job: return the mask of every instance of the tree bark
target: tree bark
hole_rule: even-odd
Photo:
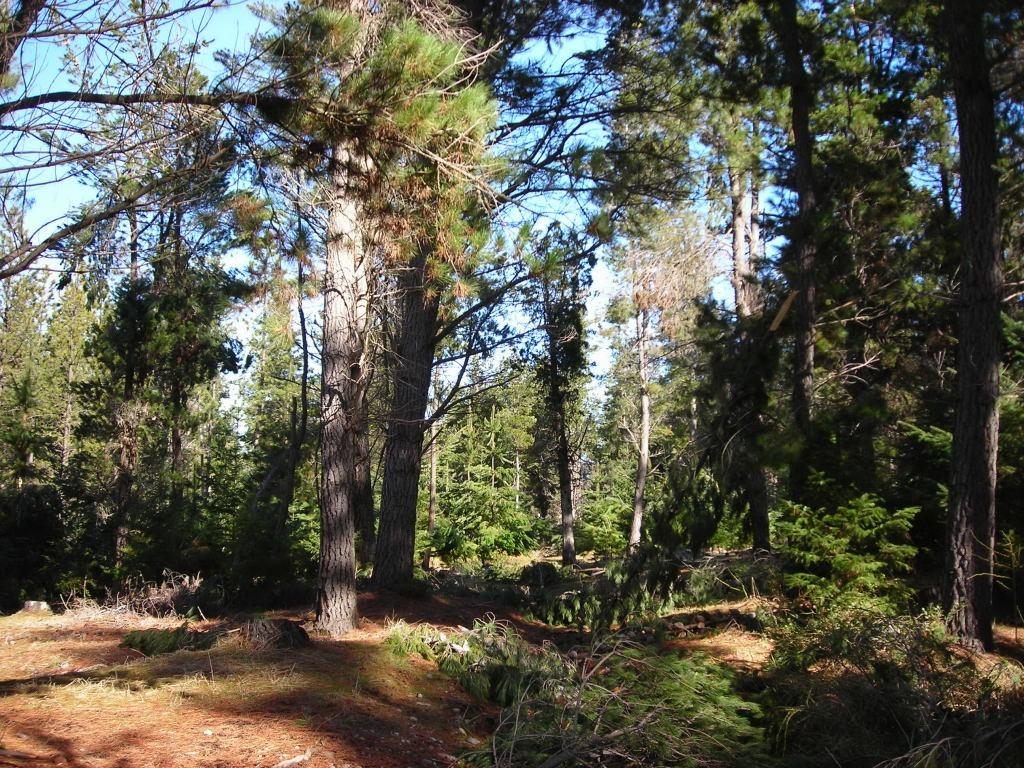
[[[574,537],[575,501],[573,493],[572,458],[568,438],[564,402],[564,398],[556,416],[557,444],[556,450],[561,519],[562,549],[562,565],[569,566],[576,563],[576,555]]]
[[[14,57],[23,40],[42,12],[46,5],[46,0],[22,0],[17,10],[7,28],[0,32],[0,75],[9,75]]]
[[[432,416],[429,435],[429,469],[428,492],[428,534],[433,534],[436,526],[436,516],[438,504],[438,494],[437,477],[438,473],[437,450],[438,426],[436,421]],[[423,569],[429,571],[431,567],[432,551],[429,541],[423,553]],[[434,385],[434,396],[432,402],[432,414],[436,414],[439,405],[438,394],[438,381],[435,376]]]
[[[998,411],[1001,345],[1000,305],[1003,287],[1003,270],[1000,240],[995,112],[984,34],[984,3],[967,0],[951,0],[946,3],[944,25],[958,121],[962,199],[961,226],[962,250],[958,348],[958,398],[953,438],[952,473],[949,497],[947,552],[943,596],[951,630],[963,643],[992,650],[992,586],[999,417]]]
[[[812,413],[815,343],[814,326],[816,315],[815,298],[816,292],[815,269],[816,257],[815,220],[817,209],[814,179],[813,157],[815,140],[810,127],[810,116],[813,100],[810,80],[804,64],[804,52],[800,37],[797,0],[780,0],[776,26],[782,49],[790,95],[791,122],[794,154],[794,186],[798,200],[798,214],[792,234],[795,263],[794,287],[797,292],[794,315],[795,331],[792,400],[795,423],[803,444],[801,454],[791,467],[791,494],[799,502],[805,493],[812,436]]]
[[[371,470],[371,451],[369,430],[363,429],[356,438],[356,451],[354,511],[357,528],[359,532],[359,547],[358,558],[360,563],[366,565],[372,564],[376,547],[376,517]],[[365,402],[362,417],[363,421],[368,423],[369,415],[368,402]]]
[[[750,173],[750,196],[748,201],[744,175],[733,169],[730,173],[730,191],[732,206],[733,289],[741,342],[749,341],[749,334],[743,325],[759,310],[760,299],[754,277],[756,273],[754,265],[759,257],[760,239],[758,191],[754,174]],[[748,510],[748,520],[755,550],[770,550],[768,477],[756,449],[757,438],[764,430],[765,415],[762,407],[750,407],[749,426],[745,426],[743,436],[744,452],[751,458],[750,465],[743,468],[740,481]],[[758,389],[752,393],[752,403],[760,403],[763,399],[764,380],[759,378],[751,384]]]
[[[640,391],[640,415],[638,452],[633,504],[633,511],[627,547],[627,555],[637,552],[641,541],[645,499],[645,489],[649,469],[650,453],[650,406],[648,348],[648,310],[641,308],[636,312],[637,360]]]
[[[366,392],[365,353],[368,324],[368,267],[364,247],[359,199],[352,176],[361,171],[365,160],[346,144],[334,145],[330,162],[324,282],[321,401],[321,539],[315,626],[333,636],[343,635],[357,623],[354,497],[357,436],[366,427],[362,420],[363,406]]]
[[[747,223],[750,218],[750,207],[746,202],[745,174],[737,169],[730,169],[728,174],[729,178],[732,215],[732,245],[733,267],[731,280],[734,293],[736,313],[739,318],[747,318],[753,313],[753,303],[750,288],[751,269],[747,246]]]
[[[134,497],[134,478],[138,460],[138,449],[137,432],[141,414],[141,406],[133,397],[120,403],[115,419],[118,433],[118,458],[116,467],[113,498],[115,535],[114,550],[115,567],[120,569],[123,564],[124,555],[127,548],[132,505]]]
[[[421,247],[409,265],[399,276],[402,305],[401,329],[397,344],[394,368],[394,395],[385,438],[380,523],[373,575],[374,585],[388,587],[411,581],[413,574],[418,493],[430,382],[435,349],[439,301],[437,293],[427,285],[428,248]]]

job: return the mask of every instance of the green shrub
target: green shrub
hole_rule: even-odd
[[[515,490],[503,486],[494,488],[487,482],[467,481],[460,484],[457,491],[443,495],[441,507],[430,543],[433,552],[448,562],[464,562],[476,558],[483,564],[499,554],[516,555],[526,553],[535,547],[537,542],[535,519],[515,504]]]
[[[572,577],[572,573],[550,562],[544,561],[538,561],[523,567],[519,574],[518,580],[521,585],[531,588],[543,589],[547,586],[560,584]]]
[[[685,589],[688,597],[697,604],[706,604],[725,598],[730,591],[727,584],[722,580],[720,570],[709,565],[692,569],[687,576]]]
[[[632,514],[632,507],[616,495],[601,495],[590,499],[575,525],[575,539],[578,552],[594,552],[602,556],[620,556],[626,550],[628,525]]]
[[[425,659],[430,660],[434,659],[433,643],[436,641],[437,633],[430,628],[417,625],[411,625],[402,620],[398,620],[391,625],[387,636],[384,642],[384,648],[397,657],[402,658],[412,655],[418,655]]]
[[[909,532],[917,507],[890,511],[883,507],[878,498],[870,494],[865,494],[832,511],[790,504],[784,508],[777,525],[777,534],[786,564],[785,585],[818,606],[839,601],[864,605],[894,607],[905,602],[910,590],[898,577],[909,572],[916,550],[909,542]]]
[[[629,622],[652,620],[664,611],[674,608],[678,603],[682,584],[678,564],[671,560],[638,558],[625,563],[612,563],[599,578],[589,580],[578,574],[573,574],[560,583],[543,589],[530,591],[525,597],[528,614],[535,619],[554,625],[596,629],[614,628]]]
[[[763,552],[752,556],[745,553],[741,556],[722,556],[710,557],[688,571],[685,580],[684,595],[689,602],[699,605],[725,600],[747,597],[753,595],[774,595],[782,592],[782,578],[776,558]]]

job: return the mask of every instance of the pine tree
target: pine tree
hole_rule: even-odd
[[[317,625],[332,634],[342,634],[355,624],[355,476],[361,435],[367,430],[364,408],[370,372],[368,337],[372,308],[370,291],[376,280],[375,248],[399,256],[398,244],[383,237],[389,211],[388,194],[402,192],[406,168],[414,175],[421,167],[441,185],[472,178],[473,152],[490,124],[491,107],[482,88],[469,86],[464,78],[480,60],[467,53],[450,8],[442,2],[407,8],[403,3],[376,4],[358,0],[297,7],[280,25],[283,32],[272,45],[285,76],[285,93],[302,107],[265,115],[310,142],[296,153],[319,151],[323,160],[321,200],[326,221],[321,386],[322,503],[321,562],[317,603]],[[429,380],[429,366],[415,361],[416,378]],[[404,547],[399,568],[411,567],[411,549]],[[400,216],[418,201],[409,199],[397,207]],[[432,201],[429,197],[419,199],[421,217]],[[413,386],[420,392],[425,407],[426,386]],[[439,146],[446,147],[447,157],[436,154]]]
[[[958,398],[953,440],[946,569],[943,594],[953,633],[964,642],[992,649],[992,597],[998,439],[1003,275],[997,163],[998,145],[982,3],[956,0],[947,4],[942,22],[957,112],[962,190],[961,238],[962,250],[958,355]]]

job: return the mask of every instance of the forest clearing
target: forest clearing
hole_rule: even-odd
[[[0,765],[137,766],[604,768],[1024,768],[1024,8],[1010,0],[5,0],[0,1]]]
[[[648,756],[700,765],[776,765],[764,744],[772,717],[787,720],[794,741],[823,739],[811,708],[825,709],[824,722],[841,734],[824,737],[863,760],[891,738],[894,722],[848,722],[846,707],[872,705],[839,698],[850,693],[834,676],[851,667],[824,654],[801,672],[818,682],[792,690],[773,653],[777,600],[744,594],[721,583],[713,594],[680,596],[679,604],[610,631],[545,624],[520,600],[509,600],[509,588],[524,581],[477,574],[470,589],[462,573],[430,595],[361,592],[359,626],[338,640],[312,630],[314,615],[310,610],[276,611],[262,617],[310,626],[313,641],[295,647],[261,648],[243,640],[247,615],[190,620],[178,615],[156,618],[137,611],[126,600],[105,607],[78,598],[64,612],[26,611],[0,618],[0,764],[23,767],[45,765],[91,768],[146,766],[308,766],[343,768],[496,764],[535,765],[530,741],[543,738],[562,744],[563,764],[644,764]],[[712,672],[727,687],[703,689],[688,667],[683,708],[675,708],[659,687],[646,684],[597,689],[624,703],[634,696],[640,711],[624,727],[609,709],[607,726],[572,710],[572,696],[559,700],[561,724],[548,723],[550,733],[510,724],[509,710],[541,707],[543,696],[530,677],[543,654],[554,655],[585,679],[615,674],[611,654],[620,652],[630,665],[675,658]],[[929,685],[983,687],[985,697],[1017,697],[1024,668],[1024,639],[1014,627],[996,625],[996,652],[936,660],[925,642],[913,662]],[[517,653],[496,653],[497,665],[484,671],[482,688],[422,643],[439,638],[457,654],[470,652],[469,642],[501,647],[509,635],[524,639]],[[159,650],[131,647],[131,632],[171,635],[182,627],[212,640],[201,648],[179,641]],[[675,753],[689,727],[718,720],[722,696],[744,727],[725,721],[722,734],[698,732],[704,748]],[[766,692],[809,695],[803,712],[786,707],[766,718],[760,707],[773,700]],[[1000,736],[987,745],[986,765],[1012,765],[1013,742]],[[833,753],[803,745],[788,755],[798,766]],[[655,716],[666,718],[667,734],[646,723]],[[901,688],[880,686],[876,705]],[[577,716],[587,725],[581,734],[564,721]],[[878,664],[894,649],[875,648]],[[635,729],[639,743],[618,733]],[[852,665],[855,675],[878,674]],[[702,568],[718,568],[713,557]]]
[[[57,617],[16,616],[0,619],[4,640],[1,663],[4,706],[0,716],[2,764],[88,766],[268,766],[308,752],[308,766],[424,766],[453,764],[455,754],[488,737],[482,725],[489,713],[425,661],[401,660],[382,648],[389,616],[409,605],[370,606],[364,600],[362,627],[341,642],[319,639],[313,649],[255,652],[228,642],[205,651],[184,651],[148,659],[142,653],[119,645],[128,630],[179,627],[181,619],[155,619],[103,610],[72,611]],[[224,631],[223,622],[197,622],[195,630]],[[455,608],[447,618],[461,622],[466,614]],[[407,614],[420,615],[419,605]],[[433,612],[444,617],[443,605]]]

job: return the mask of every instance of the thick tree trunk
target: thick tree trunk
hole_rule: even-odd
[[[321,411],[321,539],[315,626],[335,637],[353,629],[357,621],[354,498],[357,436],[367,427],[362,421],[366,384],[364,359],[368,326],[368,280],[360,208],[351,175],[361,171],[362,158],[354,154],[349,146],[338,144],[333,149],[330,165],[330,186],[328,203],[322,350]]]
[[[438,495],[437,476],[438,472],[437,449],[438,426],[436,421],[432,418],[429,435],[429,468],[428,491],[428,534],[433,534],[436,526],[436,516],[438,504]],[[432,551],[429,541],[423,553],[423,569],[429,571],[431,567]],[[436,414],[439,405],[438,398],[438,382],[435,377],[434,388],[434,398],[432,402],[432,414]]]
[[[638,451],[633,504],[633,511],[627,547],[627,554],[635,553],[638,549],[641,541],[645,499],[645,490],[649,468],[650,454],[650,404],[647,338],[648,332],[648,313],[646,309],[638,309],[636,314],[637,350],[637,360],[640,389],[640,419],[638,441]]]
[[[758,192],[751,173],[750,196],[748,200],[744,173],[732,169],[729,174],[732,211],[732,245],[733,267],[732,283],[738,324],[740,328],[740,339],[745,342],[749,341],[749,335],[744,325],[759,309],[760,298],[754,278],[760,245],[760,230],[758,221]],[[768,477],[756,449],[757,436],[763,431],[765,418],[762,407],[752,407],[762,400],[762,391],[754,391],[749,401],[744,400],[743,407],[750,412],[744,417],[742,440],[744,453],[749,457],[739,480],[748,509],[748,519],[755,549],[770,550]],[[763,381],[751,382],[759,390],[763,390]]]
[[[961,228],[962,252],[958,349],[958,400],[953,439],[952,474],[949,496],[948,541],[943,597],[951,630],[964,643],[989,649],[993,646],[992,623],[992,587],[998,435],[998,411],[1001,341],[1000,308],[1003,286],[998,198],[997,145],[993,97],[984,34],[983,3],[966,0],[952,0],[946,4],[945,31],[958,120],[962,201]]]
[[[747,318],[753,313],[752,286],[750,282],[751,270],[747,246],[747,228],[751,215],[750,206],[747,202],[745,179],[745,173],[735,169],[730,169],[729,174],[732,219],[731,223],[733,267],[731,280],[734,293],[736,313],[739,318]]]
[[[356,438],[356,451],[354,511],[357,528],[359,532],[359,547],[358,558],[360,563],[364,565],[372,564],[376,547],[376,517],[371,470],[371,449],[369,431],[363,429]],[[364,407],[362,418],[366,423],[369,418],[368,401]]]
[[[815,343],[814,326],[816,316],[815,297],[816,292],[815,269],[816,256],[815,221],[817,210],[813,166],[814,138],[810,128],[810,116],[813,100],[810,82],[804,63],[804,52],[800,39],[797,0],[780,0],[777,29],[782,49],[790,95],[791,123],[794,153],[794,185],[798,200],[798,216],[793,229],[792,242],[795,255],[794,287],[797,292],[794,315],[795,329],[792,400],[795,423],[805,449],[791,467],[791,494],[799,502],[805,493],[812,436],[812,411]]]
[[[569,440],[565,398],[565,394],[558,385],[557,377],[551,376],[549,401],[552,406],[556,444],[556,465],[559,489],[559,502],[562,544],[562,563],[567,566],[575,564],[576,554],[574,538],[575,500],[573,488],[572,455]]]
[[[399,276],[402,306],[401,331],[397,342],[393,401],[385,437],[380,522],[373,574],[374,585],[384,587],[399,585],[412,579],[413,573],[418,493],[431,373],[435,349],[439,306],[437,293],[427,286],[428,249],[422,247],[410,264]]]

